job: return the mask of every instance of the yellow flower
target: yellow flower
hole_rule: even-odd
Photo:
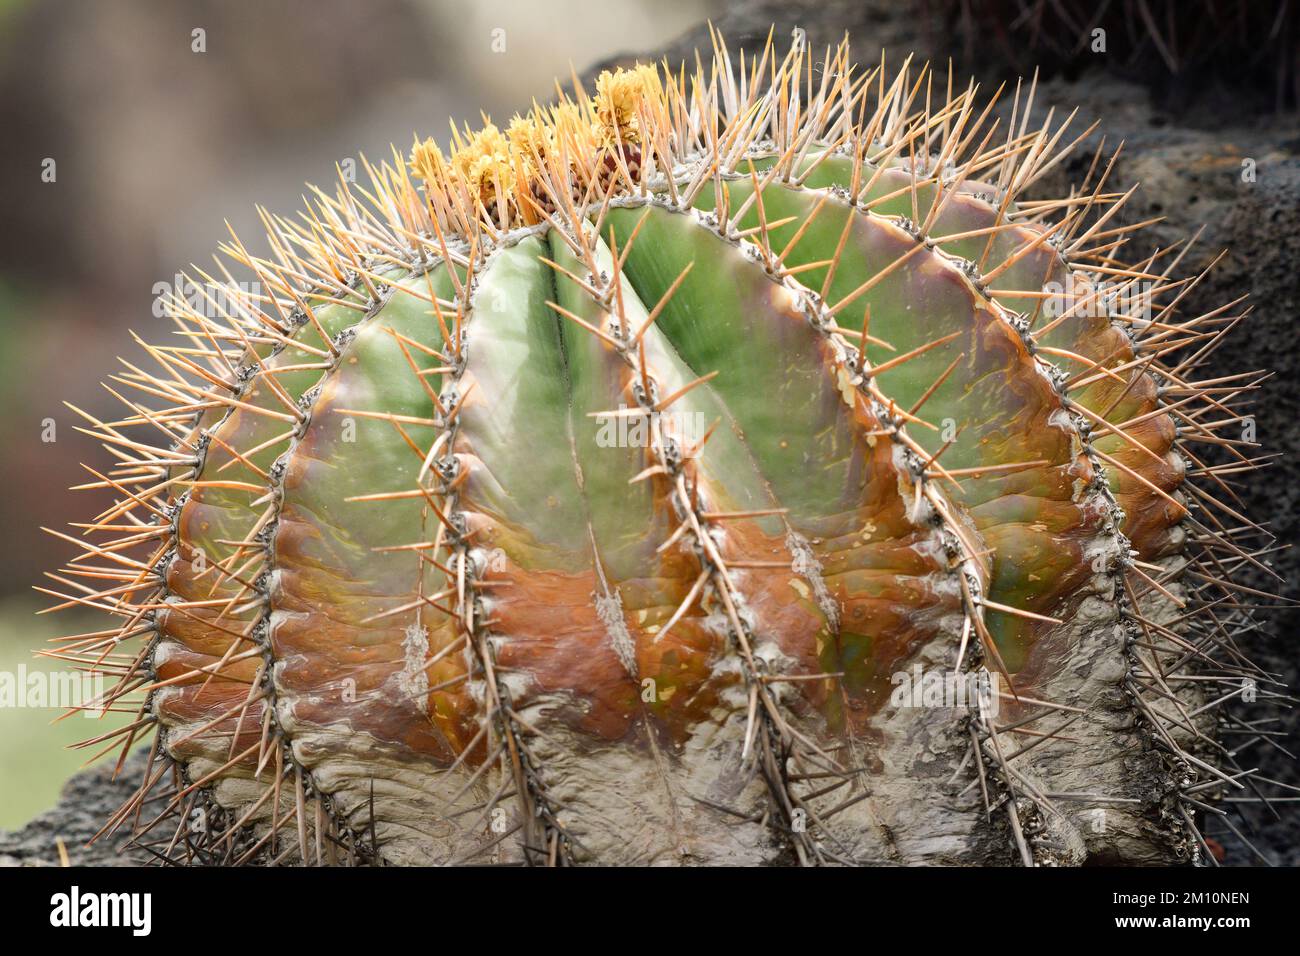
[[[423,179],[426,183],[437,182],[444,176],[446,167],[443,154],[431,137],[422,142],[416,142],[412,148],[409,163],[409,167],[413,175]]]
[[[509,190],[512,179],[510,143],[506,136],[493,124],[487,123],[482,130],[470,135],[467,141],[453,152],[450,162],[453,174],[468,187],[471,193],[490,209],[495,202],[498,184],[503,190]]]
[[[598,78],[596,92],[592,105],[607,143],[616,141],[632,145],[640,143],[640,132],[637,111],[645,96],[659,96],[661,88],[657,68],[652,65],[638,65],[631,70],[603,71]]]
[[[514,116],[506,132],[515,165],[521,171],[526,179],[532,178],[536,173],[540,165],[545,165],[548,157],[554,150],[555,142],[555,130],[547,123],[545,118],[534,113],[530,113],[526,116]]]

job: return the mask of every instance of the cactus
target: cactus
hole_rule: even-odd
[[[257,255],[233,236],[196,298],[169,301],[182,344],[144,346],[107,387],[128,407],[119,420],[87,419],[116,462],[90,474],[117,502],[64,536],[82,549],[48,590],[62,606],[101,608],[118,619],[112,628],[62,639],[53,654],[118,678],[98,703],[136,714],[123,729],[86,742],[121,752],[151,740],[146,779],[102,831],[129,834],[164,861],[219,863],[1056,863],[1206,860],[1199,814],[1232,784],[1233,758],[1213,741],[1216,713],[1259,673],[1232,643],[1252,623],[1249,590],[1230,578],[1261,551],[1221,476],[1252,465],[1229,430],[1254,376],[1197,382],[1196,368],[1237,321],[1237,302],[1198,317],[1179,316],[1181,248],[1130,265],[1115,257],[1131,234],[1099,153],[1085,183],[1060,200],[1025,198],[1073,144],[1063,123],[1031,127],[1032,87],[1003,127],[975,94],[922,69],[855,71],[845,43],[816,65],[801,45],[734,61],[719,39],[707,71],[636,66],[498,128],[456,131],[447,155],[430,140],[315,199],[299,220],[264,214],[269,252]],[[1205,465],[1192,442],[1225,448],[1229,465]]]

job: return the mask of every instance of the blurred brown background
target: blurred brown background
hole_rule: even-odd
[[[38,530],[92,514],[92,505],[63,490],[87,478],[78,462],[102,463],[105,453],[72,427],[80,421],[61,403],[65,400],[103,418],[117,402],[98,385],[120,356],[136,361],[127,328],[152,341],[168,338],[167,322],[154,316],[155,287],[192,263],[208,266],[228,220],[249,244],[260,235],[254,204],[287,214],[300,207],[304,181],[329,184],[343,159],[386,158],[394,141],[405,152],[416,132],[446,141],[448,118],[478,125],[480,108],[500,122],[553,91],[553,79],[634,46],[653,49],[715,11],[715,0],[549,0],[223,0],[0,0],[0,378],[0,671],[38,667],[30,652],[50,636],[103,626],[92,619],[86,628],[72,615],[32,616],[46,602],[30,588],[70,556],[71,548]],[[87,735],[88,721],[76,718],[51,727],[52,710],[2,708],[0,712],[0,829],[16,825],[53,802],[59,784],[85,757],[60,746]],[[55,421],[55,442],[41,441],[46,418]],[[54,182],[41,179],[47,158],[54,160]],[[195,52],[195,29],[202,29],[205,52]]]

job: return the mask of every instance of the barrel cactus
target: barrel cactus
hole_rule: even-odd
[[[1254,377],[1198,379],[1196,368],[1240,317],[1236,302],[1203,316],[1180,316],[1182,247],[1126,263],[1129,234],[1102,155],[1068,197],[1026,199],[1078,139],[1052,117],[1031,126],[1033,88],[1017,91],[1010,118],[927,68],[855,70],[846,44],[816,62],[797,37],[789,52],[731,56],[719,39],[711,66],[621,69],[501,127],[454,131],[446,154],[431,139],[316,198],[297,220],[264,213],[268,246],[257,254],[236,237],[169,309],[180,338],[124,365],[106,386],[127,408],[117,420],[87,419],[115,461],[90,473],[117,501],[64,536],[82,549],[48,589],[62,606],[97,607],[117,618],[112,628],[62,639],[54,653],[116,677],[100,703],[136,716],[87,745],[150,751],[145,779],[103,832],[128,836],[163,861],[224,864],[1025,863],[1208,861],[1198,821],[1242,776],[1216,735],[1228,699],[1271,696],[1234,642],[1258,598],[1230,575],[1261,558],[1222,474],[1248,469],[1253,455],[1234,430]],[[1201,442],[1231,458],[1212,466]]]

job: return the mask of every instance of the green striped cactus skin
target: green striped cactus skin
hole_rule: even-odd
[[[719,864],[1172,862],[1206,857],[1189,789],[1227,776],[1212,742],[1214,689],[1258,674],[1214,636],[1251,622],[1225,575],[1249,557],[1236,516],[1189,445],[1237,394],[1197,384],[1195,368],[1232,315],[1179,316],[1177,255],[1129,265],[1113,258],[1128,234],[1101,162],[1069,198],[1026,198],[1072,144],[1062,123],[1029,127],[1032,91],[1000,125],[971,88],[933,100],[928,70],[854,71],[846,44],[815,66],[801,47],[733,62],[719,41],[712,67],[693,78],[648,66],[602,76],[595,90],[484,131],[459,133],[448,156],[429,141],[317,201],[298,221],[267,215],[269,252],[223,247],[254,281],[202,274],[225,298],[170,303],[183,345],[150,346],[110,383],[130,411],[92,429],[116,459],[96,480],[119,500],[86,526],[96,541],[59,576],[61,602],[99,607],[118,617],[113,630],[66,639],[62,649],[118,676],[107,700],[139,709],[121,751],[151,740],[149,775],[105,831],[132,833],[170,862],[257,863]]]

